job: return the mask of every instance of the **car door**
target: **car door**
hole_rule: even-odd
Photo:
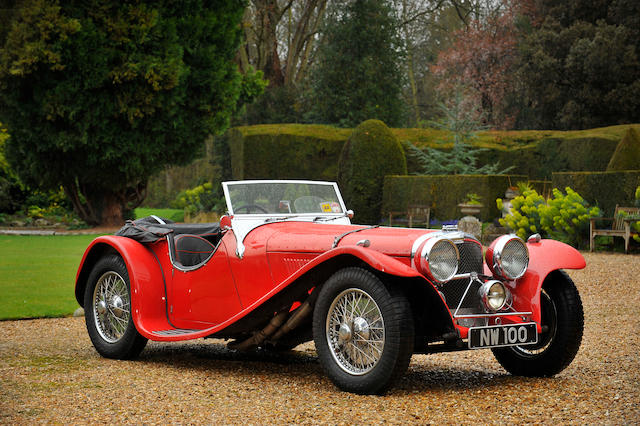
[[[169,316],[174,326],[180,328],[201,328],[221,323],[239,312],[242,307],[231,271],[224,240],[229,235],[225,235],[219,243],[210,259],[202,266],[194,270],[183,271],[174,266],[172,271],[169,307]]]

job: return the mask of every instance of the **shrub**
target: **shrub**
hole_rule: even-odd
[[[383,122],[378,120],[367,120],[359,125],[353,132],[342,150],[339,164],[338,179],[343,196],[347,206],[355,211],[357,223],[372,224],[378,223],[381,217],[382,191],[385,175],[406,175],[407,171],[405,155],[401,145],[397,139]]]
[[[640,170],[640,136],[634,128],[629,128],[622,139],[618,144],[613,154],[607,167],[607,171],[636,170]]]
[[[635,205],[636,207],[640,207],[640,187],[639,185],[636,189],[635,194]],[[638,221],[631,224],[633,231],[640,233],[640,221]],[[634,235],[633,238],[636,242],[640,243],[640,235]]]
[[[212,183],[208,182],[203,184],[181,192],[171,204],[171,208],[184,209],[186,213],[194,214],[199,212],[220,211],[224,209],[224,201],[214,189]]]
[[[554,187],[552,197],[546,200],[534,190],[526,186],[521,186],[521,195],[513,199],[511,213],[504,218],[500,219],[500,223],[514,231],[521,238],[526,239],[529,234],[538,233],[545,237],[549,237],[579,247],[587,240],[588,232],[589,218],[599,216],[600,212],[598,207],[589,207],[588,203],[576,192],[569,187],[566,188],[566,195],[560,190]],[[502,199],[497,199],[498,208],[502,208]]]

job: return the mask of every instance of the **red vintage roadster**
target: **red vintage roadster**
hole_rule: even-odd
[[[147,340],[172,341],[212,337],[230,339],[229,348],[236,350],[286,350],[313,339],[321,365],[335,384],[343,390],[360,393],[382,393],[406,370],[412,354],[490,348],[500,364],[513,375],[551,376],[565,369],[579,350],[583,331],[583,309],[577,289],[563,269],[580,269],[586,265],[582,255],[570,246],[534,235],[525,242],[513,234],[497,238],[484,254],[480,241],[449,226],[441,230],[412,229],[351,225],[352,212],[346,209],[336,183],[304,181],[240,181],[222,183],[229,213],[214,224],[173,224],[156,216],[129,222],[113,236],[98,237],[88,246],[78,270],[75,291],[77,301],[84,307],[87,329],[93,345],[105,358],[132,359],[142,351]]]

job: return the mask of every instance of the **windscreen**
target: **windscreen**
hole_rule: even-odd
[[[340,214],[344,213],[340,198],[333,183],[307,182],[283,182],[261,181],[259,182],[227,182],[227,189],[228,205],[231,213],[235,215],[252,214]]]

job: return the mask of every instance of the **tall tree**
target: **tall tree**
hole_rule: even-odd
[[[263,96],[259,97],[255,104],[248,106],[245,114],[238,119],[243,123],[292,122],[301,121],[303,112],[300,102],[310,67],[314,60],[317,44],[320,39],[319,34],[329,0],[251,0],[243,17],[244,44],[239,51],[238,60],[242,71],[253,68],[263,73],[269,84]]]
[[[398,33],[398,20],[387,1],[371,0],[353,0],[343,9],[335,9],[325,28],[325,43],[319,48],[318,57],[313,76],[313,101],[317,121],[352,127],[367,119],[373,118],[380,119],[392,127],[401,123],[403,112],[403,107],[400,96],[403,77],[400,69],[403,53],[401,40]]]
[[[594,127],[633,122],[637,122],[640,117],[640,28],[639,23],[640,5],[637,1],[613,0],[559,2],[548,0],[542,2],[540,11],[549,13],[543,24],[534,28],[524,38],[520,46],[521,59],[517,77],[524,85],[523,95],[528,102],[530,113],[529,127],[570,129]]]
[[[8,128],[10,137],[6,144],[6,157],[26,184],[43,188],[63,186],[79,215],[90,224],[120,224],[123,218],[123,210],[134,207],[144,198],[147,178],[167,164],[185,164],[198,154],[207,135],[219,132],[226,127],[241,91],[241,79],[234,61],[241,34],[240,23],[244,7],[241,0],[212,1],[194,0],[181,2],[161,1],[102,2],[97,0],[27,0],[18,4],[11,28],[0,42],[0,119]]]

